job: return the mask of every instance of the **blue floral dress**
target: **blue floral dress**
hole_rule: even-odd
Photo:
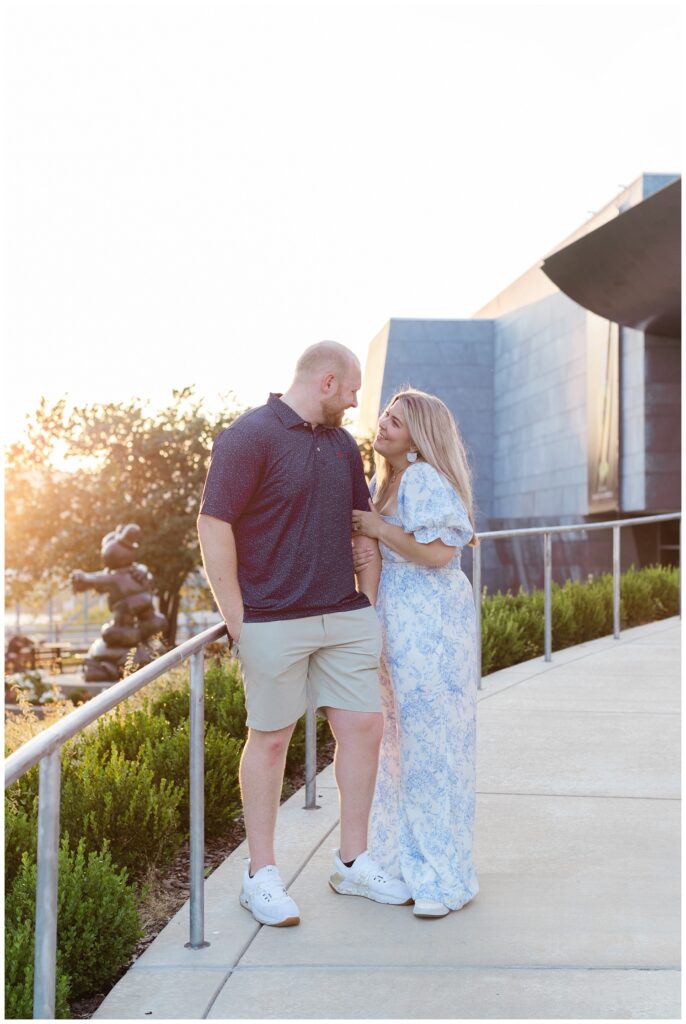
[[[385,725],[375,794],[370,821],[369,848],[372,857],[391,875],[404,877],[414,898],[437,900],[455,910],[474,898],[479,888],[472,860],[475,797],[476,649],[475,614],[472,587],[460,567],[460,549],[470,540],[473,531],[461,499],[442,475],[426,462],[416,462],[403,473],[398,490],[398,515],[383,517],[425,544],[438,538],[457,549],[453,558],[445,567],[433,568],[409,562],[381,543],[382,571],[377,606],[384,640],[380,674]]]

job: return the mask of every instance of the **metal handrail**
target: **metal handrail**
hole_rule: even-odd
[[[200,651],[208,644],[220,639],[227,634],[224,622],[214,625],[168,652],[91,699],[25,743],[5,760],[5,788],[45,757],[107,712],[159,677]]]
[[[620,639],[620,530],[627,526],[677,520],[681,522],[681,513],[669,513],[657,515],[610,521],[480,532],[476,535],[480,542],[484,540],[497,540],[514,537],[543,535],[544,587],[544,661],[552,662],[552,536],[556,534],[605,529],[613,529],[613,638]],[[478,688],[482,689],[482,657],[481,612],[483,596],[481,580],[481,548],[478,544],[473,550],[473,589],[476,612],[476,636],[478,679]],[[679,530],[679,552],[681,547],[681,538]]]
[[[190,938],[187,947],[198,950],[209,945],[204,936],[204,648],[226,635],[226,625],[222,622],[211,626],[109,688],[33,737],[5,759],[5,789],[39,763],[39,786],[33,1019],[55,1019],[58,858],[61,773],[61,749],[66,742],[113,708],[178,665],[190,658],[190,727],[189,760],[190,846]],[[316,732],[314,712],[309,709],[306,726],[306,809],[315,808],[316,756]]]
[[[5,788],[39,763],[39,783],[34,990],[33,1019],[54,1019],[56,972],[57,880],[62,746],[89,725],[169,670],[190,659],[190,933],[189,948],[199,949],[209,945],[204,939],[204,648],[226,635],[226,625],[222,622],[208,628],[106,690],[26,742],[5,760]],[[613,528],[613,613],[615,638],[619,638],[619,531],[623,526],[681,519],[680,512],[653,516],[616,521],[486,532],[477,534],[480,541],[517,536],[544,535],[545,661],[551,661],[552,633],[551,622],[552,534]],[[314,711],[309,708],[306,722],[306,809],[316,808],[316,722]],[[481,547],[473,548],[473,585],[477,624],[476,636],[479,671],[478,685],[481,689]]]

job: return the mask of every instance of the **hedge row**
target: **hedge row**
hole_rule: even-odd
[[[541,589],[530,593],[520,590],[519,594],[501,593],[485,597],[482,604],[482,675],[495,671],[541,655],[544,651],[544,595]],[[611,573],[583,582],[569,580],[562,586],[552,583],[552,650],[558,650],[613,633],[613,578]],[[627,628],[679,614],[679,570],[672,567],[652,566],[638,570],[631,568],[620,577],[620,626]]]

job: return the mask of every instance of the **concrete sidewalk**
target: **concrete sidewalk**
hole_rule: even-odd
[[[414,919],[410,908],[380,906],[364,899],[337,896],[327,884],[332,849],[337,846],[337,796],[331,767],[319,774],[317,811],[304,811],[302,791],[280,810],[277,853],[284,880],[301,908],[302,925],[289,929],[260,928],[237,902],[246,848],[243,843],[206,882],[206,950],[187,950],[189,907],[183,908],[114,988],[94,1016],[108,1019],[481,1018],[679,1018],[679,698],[680,620],[672,619],[625,631],[620,641],[605,638],[554,654],[552,665],[539,658],[486,677],[479,703],[476,862],[482,892],[470,905],[437,921]]]

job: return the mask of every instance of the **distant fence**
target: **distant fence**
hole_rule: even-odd
[[[613,576],[613,635],[616,640],[620,638],[620,557],[621,529],[630,526],[657,522],[678,521],[680,530],[681,513],[664,514],[630,519],[556,526],[548,526],[485,532],[477,534],[480,541],[491,540],[496,541],[512,537],[541,536],[543,540],[544,584],[544,661],[552,661],[552,541],[554,536],[570,533],[583,533],[595,530],[612,530],[613,542],[612,570]],[[477,618],[476,640],[477,645],[478,687],[481,688],[481,612],[482,600],[481,545],[473,548],[473,587]],[[680,535],[679,531],[679,563],[680,559]]]
[[[5,623],[5,641],[19,632],[37,643],[52,643],[67,642],[80,646],[88,645],[101,636],[102,623],[87,623],[71,620],[65,623],[56,621],[51,624],[44,622],[37,623],[21,622],[18,629],[14,617],[7,615]],[[180,619],[177,628],[177,638],[179,642],[191,638],[201,630],[219,622],[219,615],[214,615],[187,621]]]

